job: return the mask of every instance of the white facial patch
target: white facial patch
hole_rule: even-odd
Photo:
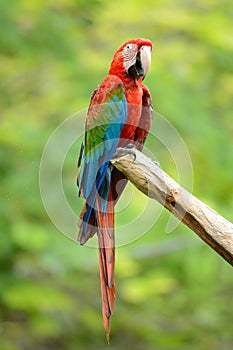
[[[129,43],[124,48],[122,53],[123,55],[124,63],[124,67],[126,71],[127,73],[128,71],[128,70],[134,63],[135,65],[136,60],[136,56],[138,51],[138,46],[137,44]]]

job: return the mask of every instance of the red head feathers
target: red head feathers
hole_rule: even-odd
[[[151,58],[152,44],[150,40],[146,39],[142,39],[138,38],[140,39],[129,40],[118,49],[115,54],[110,67],[109,74],[117,75],[122,79],[127,76],[132,78],[132,79],[136,80],[140,77],[144,79],[150,67]]]

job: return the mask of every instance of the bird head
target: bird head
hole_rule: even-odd
[[[139,77],[142,77],[143,80],[147,74],[150,67],[151,58],[152,44],[150,40],[146,39],[135,39],[133,40],[129,40],[118,49],[113,58],[110,68],[109,74],[118,75],[121,79],[124,75],[130,77],[134,80],[138,80]]]

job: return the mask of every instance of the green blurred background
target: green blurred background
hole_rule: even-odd
[[[173,124],[184,140],[190,152],[194,173],[194,194],[229,220],[233,219],[233,184],[232,179],[233,157],[233,125],[232,121],[233,93],[233,39],[232,26],[233,6],[231,1],[207,0],[120,1],[94,0],[11,0],[0,2],[0,105],[1,111],[0,124],[1,234],[0,243],[0,350],[48,350],[103,349],[107,347],[102,324],[97,253],[96,249],[80,246],[62,235],[51,223],[42,205],[39,188],[39,165],[43,148],[53,130],[67,117],[88,106],[90,94],[106,75],[114,52],[126,40],[137,37],[148,37],[154,44],[152,66],[146,81],[152,94],[155,108]],[[233,281],[231,267],[182,224],[170,235],[165,233],[169,215],[164,209],[156,224],[140,239],[117,250],[116,278],[117,282],[117,301],[111,329],[111,349],[191,349],[204,350],[208,348],[226,350],[233,349]],[[66,163],[66,183],[75,211],[80,212],[82,202],[77,196],[75,184],[77,149],[73,149]],[[165,170],[175,178],[175,173],[165,153],[158,148],[158,159]],[[137,193],[138,201],[143,200],[143,195]]]

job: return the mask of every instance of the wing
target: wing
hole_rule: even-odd
[[[148,134],[151,127],[153,116],[153,109],[151,97],[149,90],[144,84],[143,86],[142,107],[142,109],[140,121],[135,133],[135,137],[136,149],[137,147],[141,152]]]
[[[103,180],[108,181],[108,168],[109,162],[116,150],[122,128],[126,121],[127,113],[127,106],[123,83],[117,76],[109,75],[95,91],[92,96],[86,122],[85,135],[84,141],[82,145],[80,159],[79,158],[80,170],[78,185],[79,187],[79,193],[86,199],[90,199],[89,203],[94,201],[96,190],[100,190],[101,185],[103,188]]]

